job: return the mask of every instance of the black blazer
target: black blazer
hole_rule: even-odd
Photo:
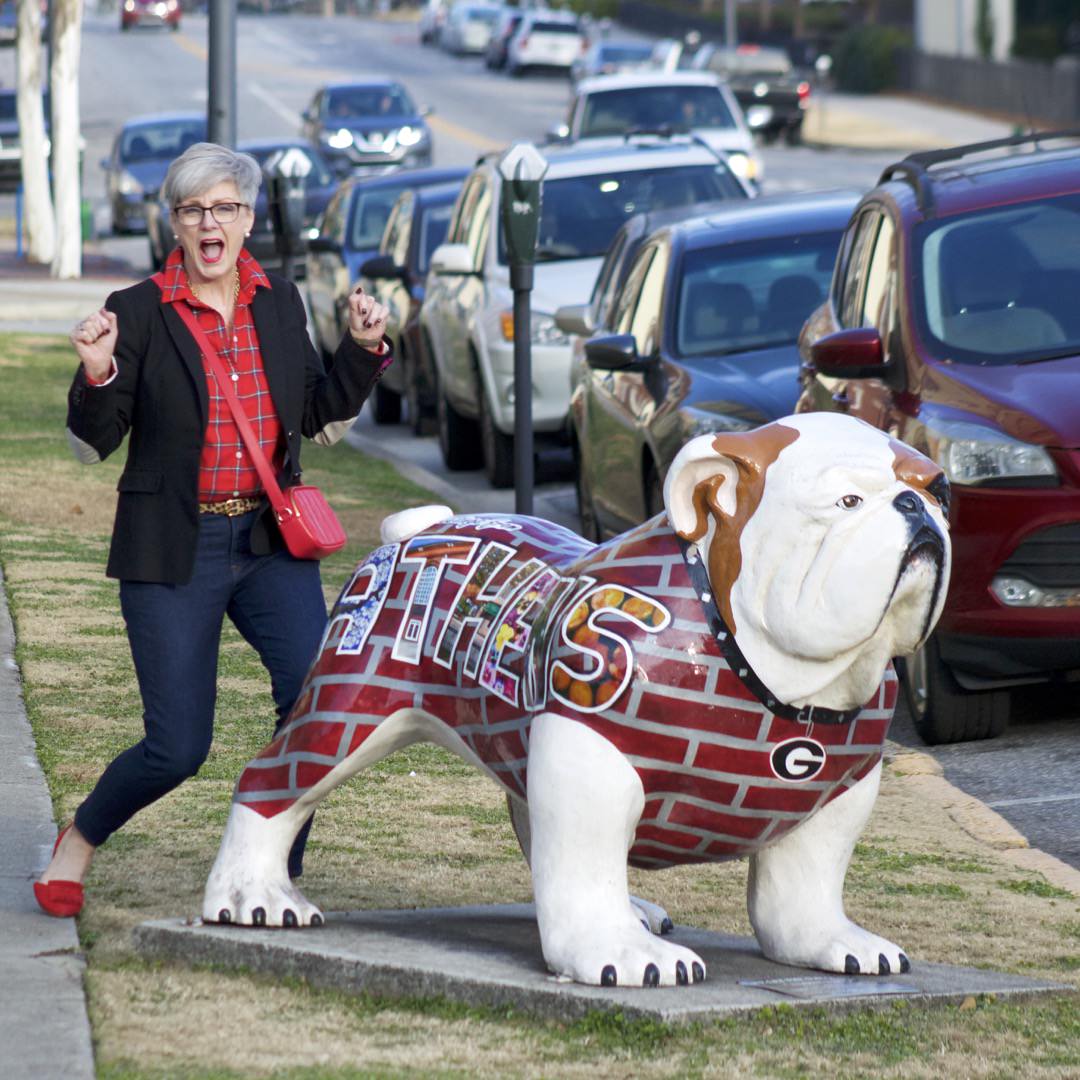
[[[192,576],[198,526],[198,469],[208,415],[208,394],[200,351],[185,324],[170,305],[163,305],[158,287],[149,279],[110,295],[105,306],[118,317],[117,377],[105,387],[89,386],[80,364],[68,396],[68,434],[77,457],[88,464],[106,458],[131,431],[126,466],[118,484],[119,497],[107,569],[108,576],[137,581],[185,584]],[[294,284],[268,273],[272,288],[257,287],[251,305],[269,390],[287,439],[287,454],[282,486],[299,481],[301,435],[328,444],[344,434],[378,379],[384,359],[359,346],[346,333],[328,375],[307,334],[304,306]],[[268,504],[252,532],[253,550],[268,553],[282,545]]]

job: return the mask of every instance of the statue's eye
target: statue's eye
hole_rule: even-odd
[[[857,508],[863,501],[862,497],[854,494],[849,494],[842,497],[837,501],[836,505],[845,510],[852,510]]]

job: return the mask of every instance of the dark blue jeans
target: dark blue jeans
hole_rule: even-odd
[[[297,560],[286,552],[255,556],[250,549],[250,530],[257,511],[240,516],[202,515],[192,581],[183,586],[121,581],[120,600],[144,709],[145,737],[112,761],[75,815],[76,828],[91,844],[98,846],[135,814],[195,774],[207,757],[212,740],[221,629],[226,615],[257,652],[271,677],[271,689],[280,728],[297,697],[324,630],[327,617],[317,561]],[[290,876],[299,875],[309,821],[298,838],[289,859]]]

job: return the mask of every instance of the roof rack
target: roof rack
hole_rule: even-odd
[[[887,167],[880,176],[878,183],[881,184],[893,179],[902,179],[910,183],[915,190],[918,206],[925,212],[932,209],[933,201],[929,171],[930,167],[951,161],[958,161],[968,156],[989,151],[1032,144],[1037,148],[1039,143],[1066,138],[1080,140],[1080,130],[1073,129],[1022,134],[1005,138],[941,149],[910,154],[900,161]]]

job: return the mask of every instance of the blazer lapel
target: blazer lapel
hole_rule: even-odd
[[[161,308],[166,326],[196,388],[201,416],[201,426],[205,427],[208,417],[208,393],[200,349],[186,326],[171,303],[162,303]]]
[[[278,416],[284,421],[287,411],[284,406],[288,399],[287,381],[289,376],[288,360],[283,346],[277,309],[272,289],[258,286],[255,291],[252,303],[252,314],[258,338],[259,348],[271,398]]]

